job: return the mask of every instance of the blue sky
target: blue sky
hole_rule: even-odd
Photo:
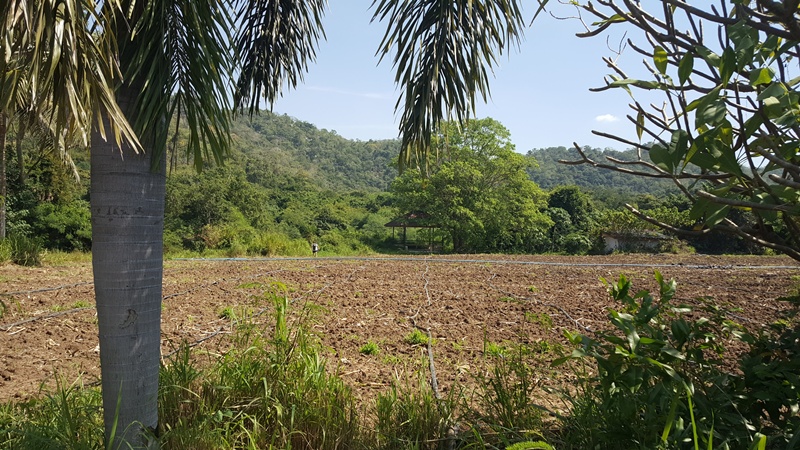
[[[603,85],[603,76],[611,72],[600,57],[612,55],[605,35],[587,39],[576,38],[575,33],[583,30],[578,20],[558,20],[543,14],[527,31],[521,49],[501,58],[491,85],[492,97],[487,104],[478,104],[477,117],[493,117],[509,129],[517,151],[523,153],[533,148],[579,145],[624,150],[623,144],[591,134],[592,129],[634,138],[634,126],[625,119],[631,99],[624,91],[616,90],[592,93],[589,88]],[[288,115],[313,124],[320,129],[334,130],[345,138],[362,140],[395,138],[399,134],[394,106],[399,94],[394,83],[394,72],[389,58],[379,64],[375,52],[385,29],[384,23],[370,23],[369,1],[331,1],[325,17],[327,40],[321,42],[316,61],[309,69],[304,81],[294,90],[286,90],[273,107],[273,112]],[[641,68],[641,59],[628,50],[620,59],[620,66],[632,70]],[[561,17],[574,15],[574,8],[552,1],[551,11]],[[608,41],[616,43],[622,35],[622,30],[612,30]]]

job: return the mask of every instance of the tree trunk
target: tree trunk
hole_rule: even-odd
[[[148,430],[155,431],[158,423],[157,399],[160,356],[160,333],[163,265],[163,227],[165,192],[165,161],[163,156],[153,171],[151,160],[153,149],[146,138],[141,138],[146,152],[137,154],[129,147],[118,148],[112,136],[105,142],[95,128],[92,137],[90,195],[92,222],[92,260],[99,329],[103,405],[107,448],[140,448],[146,446]],[[134,122],[131,105],[139,91],[122,86],[117,92],[118,103],[130,121]],[[111,434],[116,426],[116,435]],[[106,131],[110,129],[106,120]]]
[[[6,236],[6,220],[7,216],[6,211],[7,199],[7,179],[6,168],[7,162],[6,151],[7,117],[5,113],[0,112],[0,239],[4,239]]]
[[[22,145],[27,130],[26,119],[20,119],[18,125],[18,130],[15,143],[18,172],[18,180],[20,188],[24,187],[26,177],[25,170],[24,157]]]

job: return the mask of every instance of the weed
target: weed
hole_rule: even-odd
[[[162,421],[163,425],[162,448],[309,448],[330,449],[357,444],[361,439],[353,394],[341,379],[328,374],[319,342],[309,333],[302,322],[289,327],[289,301],[280,285],[275,285],[264,297],[276,306],[271,330],[256,324],[251,316],[241,318],[232,340],[234,347],[206,371],[201,372],[193,365],[187,348],[182,348],[162,374]]]
[[[540,340],[529,345],[529,349],[533,352],[543,354],[552,354],[556,355],[560,357],[566,353],[564,345],[559,342],[546,340]]]
[[[227,306],[222,309],[218,315],[219,319],[232,320],[236,320],[236,314],[233,307]]]
[[[367,343],[362,346],[359,350],[361,354],[368,355],[377,355],[380,351],[378,346],[375,342],[371,341],[368,341]]]
[[[484,344],[484,354],[488,356],[497,357],[502,357],[506,355],[507,349],[506,347],[496,343],[485,341]]]
[[[466,339],[462,339],[458,341],[452,341],[451,345],[455,351],[459,352],[463,351],[466,347]]]
[[[92,306],[90,302],[85,300],[79,300],[74,302],[71,306],[72,310],[73,309],[87,308]]]
[[[527,289],[529,292],[534,293],[538,292],[539,290],[536,286],[532,285],[527,288]]]
[[[509,296],[504,296],[499,298],[499,301],[509,303],[522,304],[525,302],[521,299]]]
[[[385,355],[381,357],[381,361],[386,364],[393,365],[398,365],[402,363],[402,359],[399,357],[395,355],[391,355],[385,354]]]
[[[423,376],[420,372],[419,377],[414,383],[407,376],[401,385],[401,380],[395,379],[388,392],[379,394],[376,401],[376,428],[378,448],[394,449],[417,448],[437,448],[436,443],[444,443],[452,432],[451,424],[455,423],[455,412],[462,398],[459,389],[452,389],[446,398],[438,400],[428,388]]]
[[[40,398],[35,398],[16,404],[7,404],[0,407],[0,448],[10,448],[22,450],[52,448],[80,450],[101,448],[103,444],[103,430],[101,408],[101,398],[99,390],[85,388],[79,380],[71,385],[67,385],[63,380],[58,378],[56,392]]]
[[[37,266],[41,265],[43,253],[43,248],[41,243],[38,239],[22,236],[10,235],[0,242],[0,246],[4,249],[0,253],[7,253],[9,258],[13,263],[24,266]]]
[[[549,314],[545,313],[541,313],[525,312],[524,315],[526,321],[532,323],[538,324],[546,331],[550,331],[553,327],[553,322],[552,318]]]
[[[416,328],[415,327],[404,339],[405,342],[411,345],[427,345],[429,340],[427,334]]]
[[[481,418],[488,432],[484,432],[484,439],[492,439],[488,443],[508,445],[513,442],[541,437],[535,431],[542,427],[542,412],[540,407],[533,402],[534,392],[540,388],[532,367],[525,362],[527,351],[523,346],[518,346],[514,349],[506,349],[502,357],[496,358],[487,375],[481,374],[476,377],[478,388],[478,409],[483,412]]]

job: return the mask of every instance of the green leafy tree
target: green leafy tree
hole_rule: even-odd
[[[633,164],[621,165],[614,161],[598,162],[582,152],[580,162],[651,178],[671,180],[692,203],[691,216],[705,224],[700,230],[676,230],[654,218],[637,212],[639,216],[664,228],[695,236],[707,235],[716,230],[738,237],[745,242],[770,248],[800,260],[800,152],[800,113],[796,59],[800,40],[800,11],[794,1],[721,1],[701,5],[679,0],[667,2],[648,12],[649,4],[627,0],[620,2],[575,3],[578,14],[587,16],[582,23],[593,23],[582,36],[587,37],[601,34],[611,28],[625,27],[644,33],[645,38],[624,46],[643,57],[648,77],[631,76],[610,57],[604,59],[612,71],[602,89],[624,89],[634,98],[630,120],[635,126],[640,142],[633,142],[618,136],[598,133],[648,153],[650,162],[644,158]],[[635,95],[645,91],[665,95],[663,106],[648,107],[652,102],[638,102]],[[731,218],[736,210],[752,214],[753,221],[737,222]]]
[[[454,122],[444,122],[434,138],[430,148],[439,156],[433,161],[419,161],[418,167],[404,171],[392,185],[397,207],[403,214],[422,210],[430,216],[430,220],[448,232],[454,251],[529,251],[542,242],[551,222],[541,210],[546,204],[546,194],[528,179],[526,169],[530,162],[515,152],[508,130],[495,120],[488,118],[471,120],[461,126]]]
[[[548,213],[555,224],[551,232],[551,237],[554,251],[562,251],[572,254],[580,254],[588,252],[591,247],[592,240],[591,236],[595,227],[595,213],[591,198],[575,185],[559,187],[550,192],[548,200]]]

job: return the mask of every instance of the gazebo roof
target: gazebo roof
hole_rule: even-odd
[[[421,228],[436,228],[440,225],[431,222],[430,215],[424,212],[416,211],[418,212],[412,212],[397,218],[385,224],[385,227]]]

